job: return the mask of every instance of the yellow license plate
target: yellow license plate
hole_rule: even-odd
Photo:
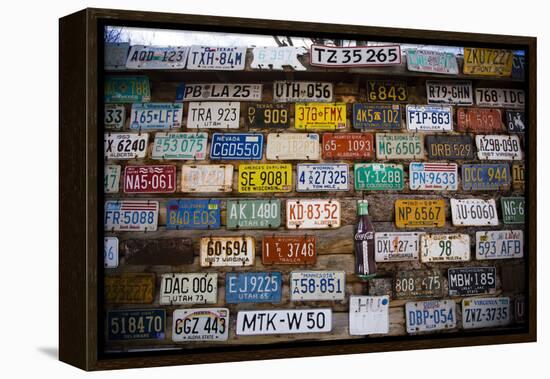
[[[154,298],[155,274],[151,273],[142,274],[134,273],[125,273],[127,274],[114,275],[105,277],[105,286],[104,290],[106,302],[110,304],[145,304],[152,303]]]
[[[331,130],[342,129],[346,127],[346,103],[295,103],[295,128],[301,130],[309,130],[313,129],[318,130]]]
[[[443,227],[445,224],[445,200],[418,200],[400,199],[395,201],[395,216],[396,226],[400,228],[413,227]]]
[[[491,76],[511,76],[512,70],[513,52],[509,50],[486,48],[470,48],[464,47],[464,58],[463,73],[465,74]]]
[[[289,192],[292,188],[292,164],[239,164],[238,191],[241,193],[268,192]]]

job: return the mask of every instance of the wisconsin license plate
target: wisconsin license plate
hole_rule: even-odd
[[[525,197],[501,197],[502,220],[504,224],[523,224],[525,221]]]
[[[110,341],[139,340],[150,340],[154,339],[163,340],[165,337],[166,314],[164,309],[143,309],[139,310],[127,310],[107,311],[108,338]]]
[[[523,154],[521,149],[519,136],[514,135],[476,135],[476,144],[478,152],[478,159],[483,160],[523,160]]]
[[[354,170],[355,190],[359,191],[366,190],[402,190],[404,187],[404,179],[403,166],[399,164],[371,163],[360,163],[354,165]]]
[[[124,105],[120,104],[105,104],[104,115],[104,125],[105,129],[121,129],[124,127],[125,119],[125,109]]]
[[[340,226],[341,212],[340,202],[336,200],[314,199],[300,199],[290,200],[286,200],[286,227],[289,229],[314,229],[337,228]]]
[[[310,66],[333,67],[357,67],[380,66],[397,65],[401,64],[401,50],[399,45],[371,46],[355,46],[345,47],[318,45],[311,45],[310,50]]]
[[[433,301],[409,302],[405,304],[406,324],[407,332],[411,334],[419,332],[424,332],[448,329],[452,329],[456,327],[456,309],[454,301],[450,300],[431,300]]]
[[[305,71],[306,69],[300,62],[298,58],[299,55],[303,55],[306,51],[305,47],[283,46],[278,46],[276,47],[254,47],[252,50],[253,56],[253,60],[250,64],[251,69],[280,70],[284,70],[284,66],[288,66],[297,71]]]
[[[428,104],[444,104],[467,105],[473,105],[473,93],[472,82],[468,81],[433,81],[427,80],[426,83],[427,96]]]
[[[502,114],[501,109],[481,108],[461,108],[457,108],[457,131],[462,132],[487,133],[497,133],[503,131]]]
[[[126,68],[133,69],[184,69],[186,64],[189,48],[184,46],[172,46],[166,47],[139,45],[132,45],[126,63]]]
[[[395,220],[397,228],[424,227],[443,227],[445,224],[445,200],[419,200],[399,199],[395,201]]]
[[[374,154],[373,139],[373,135],[369,133],[323,133],[322,138],[322,153],[323,159],[329,159],[333,160],[340,159],[352,160],[359,159],[365,159],[372,158]]]
[[[456,191],[458,188],[458,181],[457,164],[453,163],[427,163],[411,162],[409,166],[409,182],[411,190],[429,190]]]
[[[285,334],[296,334],[330,332],[332,329],[332,313],[331,309],[288,309],[286,310],[269,310],[239,311],[237,316],[236,331],[236,335],[262,335]]]
[[[241,273],[226,273],[226,283],[225,287],[226,291],[225,299],[226,303],[280,303],[282,296],[282,274],[279,272],[245,272]]]
[[[485,294],[491,294],[496,292],[496,267],[461,267],[459,268],[448,268],[448,282],[449,296],[459,296]]]
[[[225,71],[244,70],[246,55],[246,47],[221,47],[199,46],[194,45],[190,47],[189,54],[187,61],[187,70],[223,70]]]
[[[380,262],[418,261],[419,255],[419,236],[424,233],[411,232],[375,232],[375,261]]]
[[[183,110],[183,104],[179,103],[134,103],[131,110],[130,129],[137,130],[173,129],[181,128],[182,124]]]
[[[476,105],[486,107],[520,108],[525,108],[525,95],[524,90],[503,88],[476,88],[475,92],[476,96]]]
[[[347,164],[341,164],[335,163],[333,164],[297,164],[297,180],[296,191],[300,192],[331,191],[348,191],[349,187],[349,168]]]
[[[462,164],[462,186],[464,190],[469,191],[502,190],[506,190],[510,188],[511,182],[511,176],[508,164]]]
[[[435,160],[474,160],[474,148],[472,135],[427,135],[425,140],[429,158]]]
[[[106,304],[148,304],[153,302],[155,290],[155,274],[151,273],[125,273],[123,274],[106,276],[104,283],[104,292]]]
[[[345,271],[293,271],[290,275],[290,293],[291,301],[327,301],[344,300],[346,291],[345,282]]]
[[[192,166],[182,165],[181,192],[209,193],[210,192],[231,192],[233,183],[233,165],[208,165]]]
[[[476,232],[476,260],[482,260],[500,259],[523,258],[523,231],[519,230],[503,230],[499,231],[488,231]]]
[[[277,229],[281,224],[281,202],[279,199],[257,200],[252,200],[240,199],[236,200],[228,199],[226,203],[226,229]]]
[[[247,127],[254,128],[290,128],[290,104],[276,103],[256,103],[247,105],[246,110],[245,123]]]
[[[448,106],[435,106],[413,105],[406,105],[407,125],[407,129],[414,132],[421,131],[429,131],[433,132],[446,131],[452,131],[453,127],[453,118],[452,107]]]
[[[421,262],[425,263],[434,262],[445,262],[468,261],[470,260],[470,238],[468,234],[455,234],[425,234],[420,237],[420,252]]]
[[[219,229],[221,224],[221,204],[220,200],[208,199],[174,199],[168,201],[166,207],[167,212],[166,217],[166,227],[168,230],[177,229]]]
[[[106,231],[157,231],[159,204],[157,201],[143,200],[125,200],[123,201],[105,201],[105,214],[104,223]]]
[[[255,255],[255,242],[253,237],[237,236],[239,237],[202,237],[200,241],[200,257],[201,267],[222,267],[226,266],[231,267],[253,266]]]
[[[315,264],[316,260],[316,241],[315,236],[299,235],[288,235],[284,236],[264,236],[262,240],[262,264],[296,264],[300,265]]]
[[[104,165],[104,193],[119,193],[119,186],[121,174],[121,165]]]
[[[239,164],[238,193],[273,192],[290,192],[292,189],[292,164]]]
[[[367,98],[369,102],[404,102],[408,100],[407,86],[405,81],[383,80],[371,80],[367,82]]]
[[[205,273],[170,273],[162,275],[160,283],[159,305],[180,305],[203,304],[213,304],[217,302],[217,287],[218,273],[203,272]]]
[[[143,158],[146,157],[148,141],[148,133],[104,133],[104,157],[107,159],[123,160]]]
[[[525,113],[522,111],[511,111],[507,110],[505,113],[506,124],[508,132],[513,133],[524,133],[526,130],[526,126]]]
[[[331,130],[342,129],[346,127],[346,103],[295,103],[295,111],[294,124],[296,129],[301,130]]]
[[[443,296],[443,278],[439,270],[415,270],[413,271],[399,271],[395,273],[394,278],[393,291],[394,297],[398,299],[407,298],[422,298],[439,297]]]
[[[208,341],[212,342],[219,341],[225,341],[228,339],[229,321],[229,310],[226,308],[195,308],[191,309],[177,309],[173,312],[172,341],[177,342],[200,341]]]
[[[261,84],[237,83],[195,83],[191,84],[182,84],[177,87],[176,92],[176,102],[189,101],[218,101],[222,100],[229,101],[261,101],[263,85]]]
[[[151,98],[149,80],[147,76],[109,76],[105,78],[104,99],[105,103],[140,103],[149,102]]]
[[[406,51],[407,67],[409,71],[424,72],[442,74],[450,74],[454,75],[458,74],[458,63],[455,55],[451,53],[427,50],[415,50],[411,49]]]
[[[147,166],[126,166],[124,173],[124,193],[171,193],[175,192],[176,180],[176,166],[168,165],[151,165]]]
[[[240,102],[190,102],[189,105],[187,117],[187,128],[192,129],[239,129],[240,111]]]
[[[275,81],[273,84],[273,99],[277,102],[332,102],[334,97],[333,92],[333,84],[329,82],[290,81]]]
[[[158,160],[162,159],[171,160],[202,160],[206,159],[207,149],[208,133],[204,132],[200,132],[166,133],[156,132],[152,153],[152,158]]]
[[[498,225],[498,219],[496,207],[494,199],[485,200],[481,199],[454,199],[450,198],[451,205],[452,221],[454,226],[485,226]]]
[[[424,149],[423,137],[421,135],[404,133],[388,134],[376,133],[376,155],[377,159],[403,159],[405,160],[422,158],[425,154]]]
[[[263,155],[263,145],[264,139],[263,134],[243,133],[214,133],[212,137],[210,153],[210,160],[261,160]]]
[[[379,105],[359,103],[353,103],[353,117],[352,119],[353,127],[357,129],[378,130],[396,130],[401,129],[401,106],[397,104],[393,105]]]
[[[508,325],[511,321],[510,317],[511,313],[510,299],[507,297],[488,297],[484,298],[480,298],[462,299],[462,319],[463,328],[467,329],[496,327]]]
[[[104,268],[117,268],[119,264],[119,241],[117,237],[104,237]]]
[[[266,158],[268,160],[319,160],[320,156],[319,135],[312,133],[303,134],[299,133],[269,133],[267,137]]]
[[[349,311],[349,331],[350,335],[388,334],[389,330],[389,296],[350,296],[349,300],[350,304]]]
[[[474,48],[464,47],[464,54],[463,73],[465,74],[487,76],[511,76],[512,68],[513,52],[509,50],[486,48]]]

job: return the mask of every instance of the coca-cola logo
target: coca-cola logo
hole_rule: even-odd
[[[374,233],[372,232],[367,232],[365,233],[356,233],[355,236],[355,240],[364,240],[373,239],[374,237]]]

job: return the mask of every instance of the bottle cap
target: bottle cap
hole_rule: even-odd
[[[357,200],[357,214],[361,216],[364,215],[368,215],[368,201],[366,200]]]

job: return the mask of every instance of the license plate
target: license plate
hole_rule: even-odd
[[[406,51],[407,63],[407,67],[409,71],[423,72],[443,74],[451,74],[455,75],[458,74],[458,64],[455,54],[450,53],[426,50],[415,50],[411,49]]]
[[[376,133],[376,155],[377,159],[414,159],[423,158],[424,154],[425,154],[424,149],[423,137],[421,135],[404,133],[388,134]]]
[[[462,184],[463,190],[468,191],[502,190],[506,190],[510,188],[511,182],[511,176],[508,164],[462,164]]]
[[[296,200],[286,200],[286,227],[289,229],[316,229],[337,228],[340,226],[341,212],[340,202],[336,200],[314,199],[296,199]]]
[[[247,127],[254,128],[290,128],[290,104],[274,103],[257,103],[247,105],[246,110],[245,123]]]
[[[168,230],[179,229],[219,229],[221,226],[221,204],[220,200],[208,199],[174,199],[168,201],[166,208],[167,209],[166,220],[166,227]]]
[[[311,45],[310,50],[310,66],[333,67],[357,67],[380,66],[397,65],[401,64],[401,50],[399,45],[371,46],[339,47],[335,46],[315,45]]]
[[[240,164],[239,166],[238,193],[268,192],[290,192],[292,188],[292,164]]]
[[[523,190],[524,188],[525,180],[524,175],[525,177],[525,168],[524,164],[513,164],[512,167],[512,185],[515,190]]]
[[[344,300],[346,291],[345,282],[345,271],[293,271],[290,275],[290,293],[291,301],[327,301]]]
[[[155,290],[155,274],[151,273],[124,273],[126,274],[114,275],[105,276],[104,288],[105,300],[107,304],[148,304],[153,302]]]
[[[429,190],[456,191],[458,188],[458,181],[457,164],[453,163],[425,163],[411,162],[409,166],[409,181],[411,190]]]
[[[367,159],[372,158],[374,154],[373,141],[373,135],[369,133],[323,133],[322,138],[322,153],[323,159],[330,159],[334,160],[341,159],[349,160],[356,159]]]
[[[419,236],[424,233],[409,232],[377,232],[375,235],[375,262],[389,262],[412,261],[418,261],[419,255]]]
[[[124,193],[171,193],[175,192],[176,180],[176,166],[168,165],[150,165],[148,166],[126,166],[124,173]]]
[[[468,329],[494,327],[504,326],[509,324],[511,320],[510,317],[511,312],[510,301],[508,297],[489,297],[485,298],[480,298],[462,299],[462,324],[464,329]]]
[[[285,334],[294,334],[313,333],[330,332],[332,329],[332,309],[289,309],[287,310],[267,310],[245,311],[239,311],[237,316],[236,331],[236,335],[262,335]]]
[[[119,193],[119,187],[121,172],[121,165],[104,165],[104,193]]]
[[[145,340],[154,339],[163,340],[165,337],[165,332],[166,314],[164,309],[143,309],[141,310],[120,310],[107,312],[108,338],[111,341],[116,341]]]
[[[439,270],[416,270],[412,271],[399,271],[394,274],[393,294],[396,299],[411,298],[420,298],[439,297],[443,296],[443,278]]]
[[[485,226],[498,225],[498,219],[496,207],[494,199],[485,200],[481,199],[454,199],[450,198],[451,205],[452,221],[454,226]]]
[[[140,103],[149,102],[151,98],[149,79],[145,76],[108,76],[105,80],[104,99],[105,103]]]
[[[268,160],[319,160],[320,156],[319,135],[311,133],[304,134],[298,133],[269,133],[267,137],[266,158]]]
[[[171,266],[188,265],[194,263],[194,251],[193,240],[189,237],[172,237],[168,239],[158,239],[149,237],[141,239],[126,239],[121,241],[120,248],[124,252],[125,264],[129,265],[150,266],[158,265],[165,266]]]
[[[355,190],[359,191],[364,190],[403,190],[404,186],[404,180],[403,165],[399,164],[371,163],[360,163],[354,165],[354,170]]]
[[[523,258],[523,231],[519,230],[503,230],[501,231],[488,231],[476,232],[476,259],[479,260],[504,259]]]
[[[212,137],[210,153],[210,160],[262,160],[263,152],[264,139],[263,134],[243,133],[214,133]]]
[[[182,46],[161,47],[157,46],[133,45],[130,49],[126,63],[126,68],[133,69],[184,69],[186,64],[189,48]]]
[[[456,309],[454,301],[450,300],[431,300],[433,301],[409,302],[405,304],[406,324],[407,332],[411,333],[431,331],[448,329],[452,329],[456,327]]]
[[[349,335],[355,335],[386,334],[389,332],[389,296],[350,296],[349,319]]]
[[[295,128],[299,130],[331,130],[342,129],[346,127],[346,103],[295,103]]]
[[[244,70],[246,55],[246,47],[220,47],[198,46],[194,45],[190,47],[187,63],[187,70],[223,70],[225,71]]]
[[[525,113],[521,111],[505,111],[505,116],[507,128],[508,132],[513,133],[524,133],[526,129]]]
[[[502,88],[476,88],[475,92],[476,96],[476,103],[478,106],[491,107],[518,108],[524,108],[525,104],[525,94],[523,90]]]
[[[226,303],[280,303],[282,296],[282,274],[279,272],[248,272],[244,273],[226,273],[226,292],[225,299]]]
[[[445,224],[445,200],[419,200],[399,199],[395,201],[395,220],[397,228],[424,227],[443,227]]]
[[[193,341],[225,341],[228,339],[229,321],[229,310],[226,308],[195,308],[193,309],[176,309],[173,313],[172,341],[176,342]]]
[[[405,81],[381,80],[371,80],[367,82],[367,98],[369,102],[404,102],[408,100],[407,86]]]
[[[180,305],[203,304],[213,304],[217,302],[217,287],[218,273],[205,272],[203,273],[170,273],[162,275],[160,283],[159,305]]]
[[[176,92],[176,102],[189,101],[212,101],[216,100],[235,101],[261,101],[263,85],[261,84],[237,83],[196,83],[191,84],[182,84],[177,87]]]
[[[430,135],[425,138],[426,145],[428,152],[428,157],[433,160],[474,160],[474,148],[472,135]]]
[[[483,160],[523,160],[523,154],[520,145],[520,140],[518,136],[514,135],[476,135],[476,144],[478,152],[478,159]]]
[[[406,105],[406,111],[407,129],[414,132],[423,131],[430,131],[434,132],[445,131],[452,131],[453,127],[453,115],[451,106],[435,106],[413,105]]]
[[[240,102],[190,102],[189,105],[187,117],[187,128],[192,129],[239,129],[240,111]]]
[[[155,133],[155,138],[152,153],[152,158],[158,160],[162,159],[171,160],[202,160],[206,159],[207,149],[208,133],[204,132],[163,133]]]
[[[347,164],[335,164],[297,164],[297,180],[296,191],[300,192],[331,191],[348,191],[349,187],[349,168]]]
[[[464,47],[464,54],[463,73],[465,74],[485,76],[511,76],[512,70],[512,66],[513,54],[511,50],[496,49],[488,48],[474,48]]]
[[[470,261],[470,238],[468,234],[425,234],[420,237],[420,252],[421,262],[425,263],[434,262],[445,262]]]
[[[460,268],[448,268],[448,282],[449,296],[458,296],[484,294],[491,294],[496,292],[496,267],[462,267]]]
[[[427,80],[426,85],[428,104],[444,104],[467,105],[473,105],[473,93],[472,82],[468,81],[433,81]]]
[[[316,260],[316,241],[315,236],[301,235],[294,235],[290,236],[264,236],[262,240],[262,264],[295,264],[300,265],[315,264]]]
[[[104,237],[104,268],[117,268],[119,264],[119,241],[117,237]]]
[[[125,119],[125,109],[124,105],[120,104],[105,104],[104,117],[104,125],[105,129],[121,129],[124,127]]]
[[[183,104],[179,103],[134,103],[131,108],[130,129],[135,130],[177,129],[182,127],[183,109]]]
[[[519,295],[515,298],[514,303],[514,318],[515,322],[521,324],[525,323],[526,319],[526,305],[525,296],[523,295]]]
[[[201,267],[234,267],[253,266],[255,255],[255,242],[253,237],[237,236],[239,237],[202,237],[200,241],[200,257]]]
[[[501,197],[502,220],[504,224],[523,224],[525,221],[525,197]]]
[[[277,102],[332,102],[334,97],[333,92],[333,84],[329,82],[290,81],[275,81],[273,84],[273,100]]]
[[[181,188],[182,192],[208,193],[211,192],[232,192],[233,176],[233,165],[208,165],[192,166],[184,165],[182,167]]]
[[[143,158],[146,157],[148,141],[148,133],[104,133],[104,156],[108,159],[123,160]]]
[[[457,131],[462,132],[487,133],[497,133],[503,131],[502,117],[502,113],[500,109],[482,108],[457,108]]]
[[[250,68],[254,69],[277,70],[283,70],[285,65],[296,71],[305,71],[306,69],[298,59],[298,55],[303,55],[306,51],[304,47],[284,46],[280,46],[278,47],[254,47],[252,50],[253,56],[253,60],[250,65]]]
[[[520,79],[523,80],[525,76],[525,56],[521,55],[515,55],[513,56],[512,65],[512,78],[516,79]]]
[[[376,105],[360,103],[353,103],[353,116],[352,121],[354,129],[381,130],[396,130],[401,128],[401,109],[400,105]]]
[[[226,203],[226,229],[277,229],[281,224],[281,202],[279,199],[259,200],[234,200],[228,199]]]
[[[107,43],[107,41],[104,45],[104,70],[121,70],[125,69],[126,60],[129,48],[129,43]]]
[[[143,200],[125,200],[123,201],[105,201],[105,216],[104,223],[106,231],[157,231],[159,204],[157,201]]]

